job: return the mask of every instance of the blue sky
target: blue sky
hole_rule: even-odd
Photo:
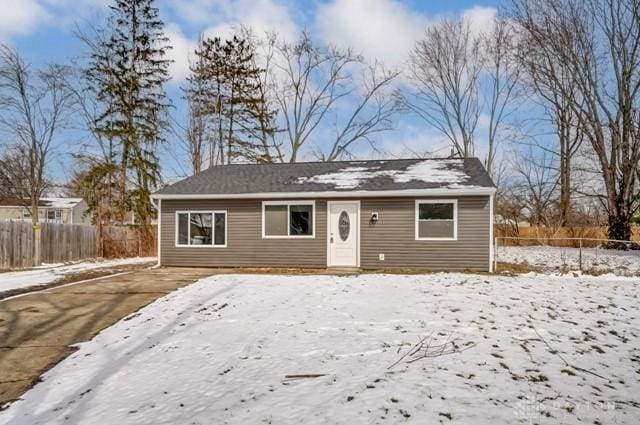
[[[488,0],[451,0],[445,1],[391,0],[252,0],[157,0],[158,5],[174,48],[170,55],[175,62],[171,70],[173,78],[166,89],[176,105],[176,113],[180,113],[181,103],[179,87],[183,82],[188,69],[188,56],[199,33],[224,36],[239,24],[249,25],[257,30],[276,30],[284,37],[294,37],[301,29],[307,29],[319,40],[336,44],[349,45],[371,59],[375,58],[391,66],[401,65],[413,43],[423,33],[424,28],[444,15],[462,15],[480,29],[488,25],[501,2]],[[0,0],[0,41],[18,48],[28,61],[36,65],[52,61],[64,62],[81,53],[82,46],[73,34],[74,27],[88,21],[94,21],[105,18],[110,0]],[[392,156],[404,156],[407,151],[403,146],[414,151],[427,151],[440,137],[434,130],[410,116],[399,118],[397,131],[379,137],[378,144]],[[71,139],[78,136],[66,134],[58,142],[57,156],[51,160],[52,175],[58,180],[69,178],[69,153],[79,141]],[[182,174],[180,154],[169,148],[164,151],[162,157],[165,177],[172,179]]]

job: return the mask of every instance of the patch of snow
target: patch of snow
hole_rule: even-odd
[[[431,183],[445,183],[450,184],[461,183],[469,178],[463,171],[454,167],[462,168],[463,160],[457,159],[442,160],[425,160],[410,166],[405,170],[397,173],[393,176],[395,183],[406,183],[410,181],[421,181]]]
[[[391,177],[395,183],[407,183],[411,181],[421,181],[427,183],[447,184],[453,188],[468,187],[460,184],[468,180],[468,176],[459,169],[464,161],[457,159],[444,159],[442,160],[424,160],[411,165],[404,170],[381,170],[376,166],[350,166],[335,172],[308,177],[300,177],[297,183],[305,183],[309,182],[332,185],[338,189],[356,189],[367,180],[382,176]]]
[[[496,257],[499,262],[518,264],[526,263],[537,268],[546,273],[560,273],[571,271],[579,275],[580,265],[580,248],[568,248],[539,246],[523,247],[499,246],[496,251]],[[640,250],[611,250],[599,248],[582,248],[582,270],[600,273],[609,273],[621,276],[640,276]]]
[[[638,279],[561,279],[538,275],[513,277],[454,274],[424,275],[294,276],[258,275],[221,275],[208,278],[172,293],[104,331],[44,375],[42,381],[0,414],[0,422],[12,424],[207,424],[211,423],[240,424],[259,423],[292,424],[448,423],[483,424],[530,424],[637,423],[640,380],[636,379],[640,318],[637,313]],[[449,340],[468,350],[389,367],[425,335],[432,335],[434,345]],[[297,379],[290,375],[324,375]]]
[[[369,167],[348,167],[339,171],[310,177],[301,177],[298,179],[298,183],[302,183],[309,182],[323,184],[329,184],[339,189],[354,189],[360,186],[364,181],[380,176],[386,176],[390,175],[391,171],[379,170],[375,170]]]
[[[52,264],[40,266],[30,270],[12,272],[0,273],[0,292],[16,289],[47,284],[52,282],[67,275],[86,271],[99,268],[105,268],[156,261],[156,257],[136,257],[132,258],[128,258],[109,260],[86,261],[65,265]]]
[[[81,198],[41,198],[40,200],[44,203],[46,203],[45,208],[72,208],[84,200]]]

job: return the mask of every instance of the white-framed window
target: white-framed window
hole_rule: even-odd
[[[61,223],[62,221],[62,211],[58,209],[54,210],[53,209],[50,209],[46,210],[46,221],[48,222]]]
[[[227,247],[227,211],[222,210],[216,211],[177,211],[175,218],[176,236],[175,243],[177,247]]]
[[[314,238],[315,234],[315,201],[308,201],[292,200],[290,201],[263,201],[262,206],[262,238]]]
[[[444,200],[415,200],[415,240],[457,240],[457,224],[458,220],[457,205],[457,200],[448,199]]]

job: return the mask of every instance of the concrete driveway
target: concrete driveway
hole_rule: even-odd
[[[45,371],[63,359],[74,350],[70,345],[89,340],[102,330],[168,293],[213,273],[211,269],[177,268],[148,269],[28,294],[0,302],[0,406],[19,397],[34,384]]]

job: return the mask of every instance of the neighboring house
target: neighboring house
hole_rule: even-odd
[[[252,165],[246,164],[217,166],[164,188],[152,195],[159,210],[159,263],[166,266],[257,267],[353,267],[365,269],[382,269],[401,268],[412,269],[488,271],[492,269],[493,209],[494,185],[479,159],[416,159]]]
[[[66,224],[90,224],[90,217],[86,216],[87,204],[82,198],[41,198],[39,202],[38,211],[38,222],[50,222]],[[0,197],[0,220],[18,220],[31,221],[30,201],[25,199]]]

